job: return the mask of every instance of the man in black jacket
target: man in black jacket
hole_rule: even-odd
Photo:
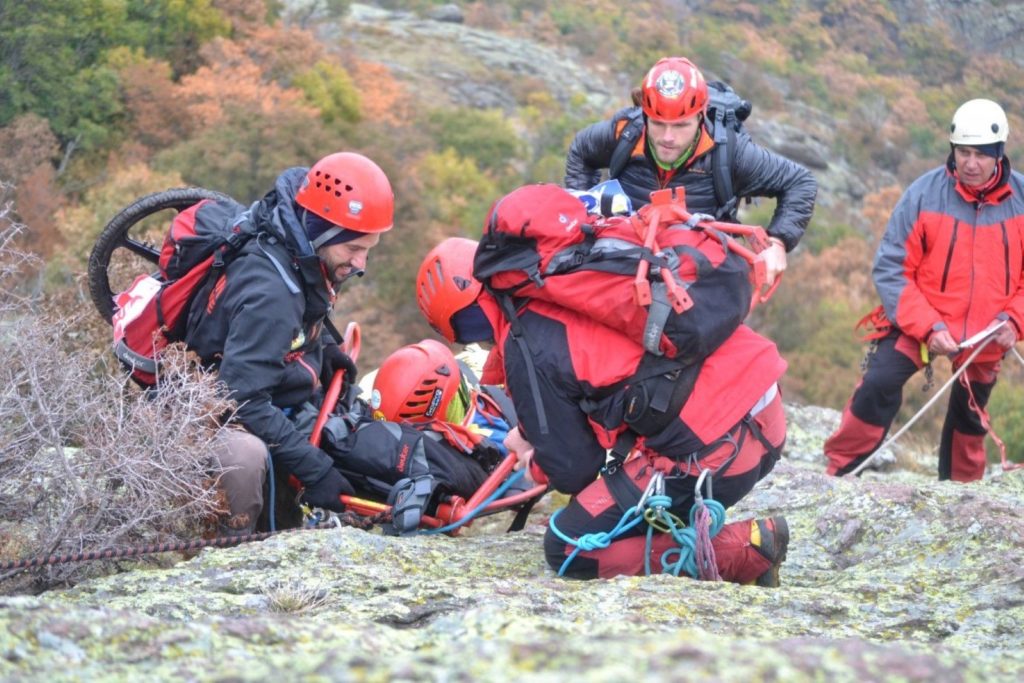
[[[304,500],[314,506],[341,511],[340,495],[354,491],[326,453],[312,444],[293,419],[340,367],[348,368],[348,380],[355,381],[355,366],[324,330],[324,322],[334,303],[337,287],[354,275],[363,275],[369,251],[392,226],[394,201],[391,186],[384,172],[370,159],[355,153],[335,153],[309,167],[284,170],[269,193],[240,214],[222,203],[203,204],[196,213],[196,221],[223,221],[232,226],[244,226],[255,233],[229,265],[205,301],[196,301],[190,310],[186,345],[216,372],[238,405],[235,420],[244,430],[230,432],[229,442],[218,460],[225,470],[220,479],[231,512],[224,531],[244,534],[253,530],[263,506],[263,485],[267,475],[268,449],[276,470],[294,475],[304,486]]]
[[[797,245],[811,219],[818,185],[809,171],[796,163],[756,145],[743,130],[729,137],[731,167],[728,172],[733,197],[717,197],[714,164],[719,157],[712,151],[727,138],[717,133],[706,114],[709,100],[708,85],[698,68],[685,58],[673,57],[660,59],[645,76],[642,86],[633,91],[634,106],[621,109],[610,119],[595,123],[578,132],[571,144],[566,161],[565,188],[584,191],[599,183],[601,169],[609,168],[623,132],[628,131],[630,122],[643,116],[643,127],[627,159],[616,169],[609,169],[631,200],[634,210],[650,202],[650,192],[669,187],[683,187],[688,210],[730,221],[738,197],[776,197],[777,206],[767,230],[773,245],[763,252],[769,284],[786,268],[786,253]]]

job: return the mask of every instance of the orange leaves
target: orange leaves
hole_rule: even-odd
[[[32,172],[39,165],[51,165],[60,150],[57,138],[44,118],[32,113],[18,116],[7,126],[0,128],[0,180],[17,182],[25,175]]]
[[[124,103],[130,117],[130,124],[136,140],[147,148],[153,150],[173,144],[183,133],[187,122],[182,117],[175,99],[177,85],[173,84],[171,68],[168,63],[151,60],[146,60],[123,66],[119,71]]]
[[[876,246],[884,231],[892,210],[895,206],[903,191],[899,185],[890,185],[869,194],[864,198],[862,214],[874,237],[873,242]]]
[[[360,95],[363,114],[364,118],[395,126],[402,125],[411,119],[411,107],[403,85],[396,80],[384,65],[354,59],[348,69]]]
[[[277,110],[288,109],[316,115],[316,110],[305,104],[301,91],[283,87],[277,83],[266,80],[263,68],[249,58],[238,44],[218,39],[216,52],[220,60],[209,66],[202,67],[193,74],[182,78],[178,91],[180,102],[196,127],[203,128],[213,126],[223,121],[228,107],[245,109],[254,114],[269,114]]]
[[[312,65],[323,59],[326,52],[323,45],[308,31],[292,27],[260,25],[251,29],[244,37],[235,41],[211,41],[201,51],[208,65],[237,63],[243,58],[257,65],[267,79],[286,85],[295,74],[307,70]]]

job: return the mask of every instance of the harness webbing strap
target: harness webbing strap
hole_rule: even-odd
[[[643,492],[625,472],[624,468],[619,467],[602,475],[610,494],[621,511],[625,512],[635,507],[640,500]]]
[[[633,150],[644,127],[644,120],[640,109],[633,113],[619,135],[618,142],[613,152],[608,166],[609,178],[617,178],[622,172],[632,155]]]
[[[662,282],[657,282],[651,285],[652,300],[649,306],[643,333],[643,345],[646,352],[659,356],[663,354],[659,345],[672,308],[668,298],[666,285]]]

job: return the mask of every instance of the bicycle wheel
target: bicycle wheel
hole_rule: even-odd
[[[117,213],[102,230],[90,254],[88,265],[88,278],[90,295],[100,315],[109,323],[114,313],[113,298],[117,292],[125,290],[135,277],[143,272],[152,272],[156,269],[164,237],[173,217],[178,213],[204,199],[230,199],[226,195],[206,189],[193,187],[172,189],[143,196]]]

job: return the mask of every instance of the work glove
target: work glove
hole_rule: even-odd
[[[306,485],[303,494],[303,501],[311,507],[318,507],[337,512],[344,511],[344,506],[340,499],[340,495],[355,495],[354,489],[347,479],[337,470],[331,467],[322,478],[311,484]]]
[[[341,350],[337,343],[327,343],[323,348],[320,380],[324,387],[328,387],[337,370],[345,370],[343,385],[346,388],[355,384],[357,380],[358,372],[357,366],[350,356]],[[342,395],[348,394],[343,389]]]

